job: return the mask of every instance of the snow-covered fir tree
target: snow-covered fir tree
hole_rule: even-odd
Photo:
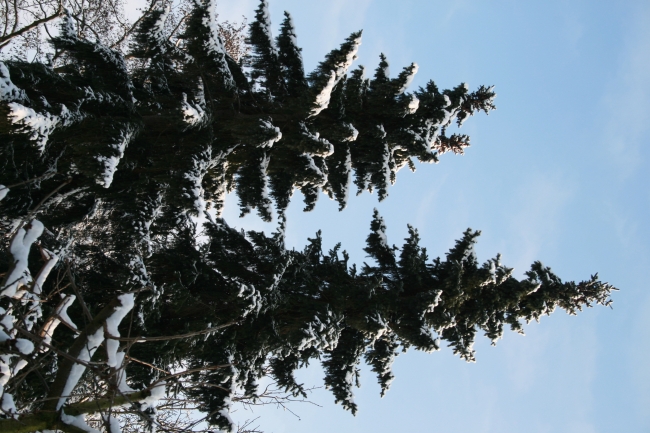
[[[0,232],[2,236],[0,304],[0,430],[10,432],[52,429],[83,431],[87,424],[114,433],[121,418],[134,413],[152,429],[164,430],[156,419],[155,402],[167,395],[181,395],[207,416],[207,428],[236,431],[228,410],[235,399],[263,399],[256,383],[266,375],[291,396],[307,395],[305,386],[296,382],[293,371],[311,362],[323,362],[326,385],[346,410],[357,411],[353,396],[362,360],[371,365],[384,394],[392,382],[391,364],[400,351],[412,348],[432,353],[446,343],[465,361],[476,360],[472,346],[478,331],[496,343],[507,327],[522,333],[522,322],[537,320],[559,307],[571,314],[594,304],[609,305],[612,287],[593,276],[582,283],[564,282],[537,261],[521,281],[497,257],[480,265],[472,249],[480,232],[468,230],[443,259],[430,260],[413,227],[401,248],[389,244],[381,215],[374,213],[365,250],[374,262],[357,268],[338,247],[324,253],[319,232],[301,251],[284,248],[285,211],[296,188],[305,196],[305,210],[312,210],[322,192],[346,206],[352,181],[359,192],[376,190],[380,200],[385,198],[401,167],[415,168],[415,162],[436,163],[443,152],[464,153],[469,136],[445,134],[454,121],[459,126],[475,112],[494,110],[492,86],[470,91],[465,83],[442,92],[432,81],[412,92],[407,91],[419,67],[413,63],[392,78],[384,54],[370,79],[362,66],[351,69],[361,44],[361,32],[352,33],[311,72],[306,75],[293,21],[287,12],[274,39],[266,0],[260,2],[246,39],[250,53],[238,61],[228,54],[218,29],[216,0],[196,0],[175,43],[169,37],[170,10],[166,2],[153,2],[130,37],[128,56],[81,35],[70,12],[61,11],[59,35],[50,40],[60,59],[55,63],[0,61]],[[268,222],[278,213],[279,229],[272,235],[234,230],[221,217],[225,193],[236,193],[242,215],[254,210]],[[196,217],[205,216],[208,222],[199,227]]]

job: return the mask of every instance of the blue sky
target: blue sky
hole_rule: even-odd
[[[650,431],[650,314],[650,297],[646,275],[650,267],[649,203],[650,41],[650,3],[644,1],[611,2],[594,0],[527,2],[520,1],[356,0],[271,0],[270,7],[275,33],[286,9],[293,15],[307,70],[312,70],[328,51],[338,46],[352,31],[365,30],[357,62],[374,71],[380,51],[388,55],[393,75],[414,60],[421,67],[411,89],[431,79],[444,89],[466,81],[472,90],[482,84],[496,85],[498,111],[468,119],[462,130],[472,136],[472,145],[463,157],[444,155],[438,165],[419,165],[416,173],[401,171],[385,202],[378,203],[375,195],[352,196],[348,208],[339,213],[336,204],[322,195],[313,213],[302,213],[301,196],[296,194],[289,212],[288,244],[300,248],[316,230],[322,229],[326,247],[340,241],[358,264],[365,260],[362,250],[374,206],[387,221],[389,241],[400,246],[409,222],[418,228],[431,257],[443,255],[467,227],[483,230],[476,251],[481,262],[502,252],[504,264],[515,267],[518,277],[538,258],[565,280],[583,280],[595,273],[622,290],[614,294],[614,309],[593,308],[573,318],[562,311],[526,327],[526,337],[510,333],[493,348],[486,339],[477,343],[477,364],[466,364],[445,348],[431,355],[410,351],[396,359],[394,385],[382,400],[373,374],[365,367],[356,397],[361,410],[355,418],[334,403],[328,391],[316,391],[311,399],[322,406],[293,405],[301,419],[274,407],[234,415],[239,419],[261,415],[260,423],[265,432],[386,432],[401,431],[472,432],[637,433]],[[257,0],[220,1],[222,18],[252,17]],[[225,216],[232,226],[273,230],[254,216],[238,219],[235,200],[231,198]],[[307,384],[321,385],[322,372],[317,365],[299,373]]]

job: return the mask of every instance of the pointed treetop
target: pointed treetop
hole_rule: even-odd
[[[383,83],[387,82],[390,78],[390,65],[384,53],[380,53],[380,63],[375,71],[374,80],[372,81],[379,83]]]
[[[265,0],[261,0],[257,10],[255,20],[249,25],[249,35],[247,41],[251,46],[251,54],[248,61],[251,68],[250,76],[254,84],[265,90],[266,93],[276,97],[281,96],[285,93],[285,86],[282,77],[278,54],[271,32],[270,14],[268,8],[268,2]]]
[[[280,63],[289,94],[293,96],[299,95],[302,89],[307,88],[307,82],[305,78],[302,55],[301,53],[302,49],[298,47],[296,34],[292,19],[289,13],[284,11],[285,18],[281,25],[280,33],[276,41]]]

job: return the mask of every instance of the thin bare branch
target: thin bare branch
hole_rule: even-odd
[[[62,3],[59,3],[59,9],[52,15],[34,21],[28,25],[5,36],[0,37],[0,48],[8,44],[12,39],[17,37],[41,25],[60,17],[63,11],[63,7]],[[16,22],[18,21],[16,18]]]

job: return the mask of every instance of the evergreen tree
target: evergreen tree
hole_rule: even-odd
[[[80,336],[58,330],[54,341],[69,358],[23,354],[42,374],[0,376],[3,395],[12,395],[24,420],[46,419],[48,429],[67,422],[61,411],[85,411],[61,398],[82,349],[121,304],[122,296],[133,296],[133,317],[127,327],[133,335],[144,335],[147,344],[133,344],[128,354],[140,364],[116,362],[112,337],[106,336],[107,359],[99,363],[114,374],[123,364],[141,401],[161,372],[186,367],[196,386],[186,388],[172,376],[166,387],[195,401],[212,426],[232,431],[228,410],[235,392],[253,400],[259,398],[257,380],[269,374],[284,391],[305,396],[305,386],[296,382],[293,371],[317,359],[323,363],[326,384],[346,410],[357,411],[353,396],[362,359],[370,365],[385,394],[393,378],[390,367],[400,348],[434,351],[447,343],[463,360],[474,361],[473,341],[480,330],[495,344],[507,326],[522,333],[521,322],[535,320],[559,307],[572,314],[595,303],[609,306],[612,287],[594,277],[581,283],[563,282],[538,261],[521,281],[497,257],[480,265],[472,250],[479,233],[468,229],[444,259],[430,260],[413,227],[401,249],[387,244],[385,222],[375,211],[365,250],[374,263],[357,268],[339,246],[324,253],[319,232],[302,251],[287,250],[284,243],[285,211],[295,188],[304,193],[306,210],[313,209],[321,190],[345,207],[352,176],[359,192],[376,190],[381,201],[403,166],[415,169],[413,158],[430,163],[446,152],[461,153],[470,144],[467,135],[446,135],[446,129],[454,120],[459,126],[475,112],[494,110],[492,87],[482,86],[472,93],[465,84],[441,92],[432,81],[411,94],[406,91],[419,67],[412,63],[392,79],[384,54],[372,78],[365,78],[363,66],[349,72],[361,42],[361,32],[355,32],[306,75],[292,20],[287,12],[276,40],[272,39],[267,2],[262,0],[249,29],[250,56],[239,63],[226,52],[216,23],[216,0],[196,0],[177,43],[171,43],[165,31],[169,10],[156,2],[143,17],[131,41],[128,62],[121,53],[79,36],[69,13],[61,18],[60,35],[50,41],[65,61],[63,66],[15,61],[0,62],[0,183],[0,226],[5,251],[0,267],[7,270],[0,291],[3,317],[24,315],[26,322],[0,331],[0,356],[14,356],[18,329],[28,330],[45,317],[62,315],[54,294],[80,297],[68,312],[72,322],[88,324]],[[236,192],[242,216],[254,209],[269,222],[276,206],[280,226],[273,235],[233,230],[220,216],[225,193]],[[33,279],[36,250],[15,247],[40,223],[39,245],[61,272],[59,279]],[[97,376],[110,385],[100,389],[100,398],[114,398],[116,384],[95,370],[69,386],[95,390]],[[43,317],[30,313],[37,303],[46,309]],[[196,218],[206,215],[207,221],[201,228]],[[44,341],[30,334],[36,348]],[[140,404],[138,414],[153,414]]]

